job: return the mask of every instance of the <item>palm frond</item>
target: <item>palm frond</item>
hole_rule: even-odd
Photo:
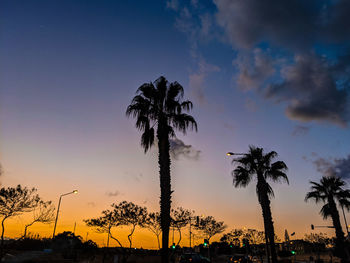
[[[250,182],[252,178],[252,176],[244,167],[240,166],[237,167],[232,171],[233,181],[234,186],[237,187],[246,187]]]
[[[350,211],[350,190],[347,189],[345,190],[342,189],[338,191],[336,196],[335,197],[338,201],[341,206],[347,209],[347,211]]]
[[[165,77],[161,76],[154,82],[154,86],[155,85],[157,90],[156,103],[157,104],[159,108],[164,108],[164,103],[166,98],[168,82]]]
[[[267,186],[267,192],[268,196],[274,198],[274,192],[271,186],[267,183],[266,182]]]
[[[136,123],[135,125],[138,130],[143,131],[146,129],[149,129],[150,125],[150,123],[149,119],[145,116],[142,115],[137,117]]]
[[[183,89],[182,85],[175,81],[175,82],[170,83],[167,94],[167,100],[175,100],[175,98],[183,98],[184,93],[184,89]]]
[[[277,152],[273,151],[271,151],[264,155],[265,154],[262,154],[263,160],[262,160],[265,165],[269,167],[271,163],[272,159],[276,158],[277,156]]]
[[[326,198],[327,197],[323,195],[318,191],[311,191],[307,193],[305,197],[305,201],[306,203],[309,199],[313,199],[315,202],[316,203],[321,202],[319,201],[324,201]]]
[[[194,118],[190,115],[183,113],[181,114],[176,114],[169,116],[170,121],[173,126],[178,130],[183,133],[186,134],[187,129],[189,128],[192,130],[198,131],[197,130],[197,124]]]
[[[138,117],[140,115],[145,115],[149,112],[150,112],[151,105],[150,102],[141,96],[140,95],[136,95],[138,96],[135,96],[131,103],[127,108],[126,112],[126,116],[128,117],[132,116],[134,118]]]
[[[142,132],[141,141],[141,145],[144,149],[145,153],[154,145],[154,129],[153,127],[151,128],[145,129],[143,133]]]
[[[152,82],[148,83],[145,83],[138,88],[136,92],[137,94],[141,94],[146,98],[151,100],[154,99],[156,92],[156,90]]]
[[[184,100],[181,104],[181,108],[186,111],[188,112],[188,111],[192,110],[193,106],[193,103],[191,101],[187,100],[185,102]]]
[[[331,209],[329,204],[328,203],[326,204],[321,208],[320,213],[323,217],[323,219],[327,219],[330,215],[331,217]]]
[[[339,199],[338,201],[340,205],[348,211],[350,211],[350,200],[346,198],[342,199]]]
[[[282,161],[277,161],[273,163],[272,163],[270,167],[270,169],[267,169],[265,174],[265,178],[270,178],[272,181],[277,182],[285,181],[288,185],[289,183],[289,181],[287,176],[285,172],[289,169],[287,168],[286,164]]]

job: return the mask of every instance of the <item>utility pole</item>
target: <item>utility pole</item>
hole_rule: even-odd
[[[342,210],[344,218],[345,226],[346,224],[347,235],[349,238],[349,233],[348,226],[345,214],[343,205],[341,205]]]

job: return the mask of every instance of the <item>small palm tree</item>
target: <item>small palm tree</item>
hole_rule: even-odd
[[[189,128],[197,130],[197,124],[195,120],[192,116],[185,113],[190,111],[193,107],[192,102],[188,100],[182,101],[184,93],[183,87],[177,82],[170,83],[162,76],[152,83],[146,83],[139,87],[131,103],[127,108],[126,115],[131,116],[136,119],[136,128],[143,132],[141,138],[141,145],[146,152],[154,145],[155,129],[158,142],[158,158],[161,194],[160,199],[160,209],[162,236],[162,263],[168,262],[168,248],[169,236],[171,201],[171,186],[170,167],[171,163],[170,156],[170,146],[169,139],[175,136],[175,130],[180,130],[184,135]]]
[[[271,210],[270,205],[270,198],[274,196],[273,190],[266,180],[270,179],[274,182],[278,182],[282,180],[288,183],[288,178],[286,174],[287,168],[286,164],[282,161],[277,161],[272,163],[272,161],[278,154],[274,151],[265,154],[262,148],[258,148],[250,145],[249,152],[241,157],[234,159],[233,162],[239,164],[232,172],[234,187],[246,187],[255,177],[257,181],[256,191],[260,205],[261,205],[264,222],[266,245],[267,243],[267,256],[269,261],[269,251],[268,247],[270,247],[271,258],[273,263],[277,263],[277,254],[276,254],[274,237],[275,237]]]
[[[310,181],[311,187],[311,191],[306,194],[305,201],[307,201],[312,198],[316,203],[323,202],[324,204],[320,211],[320,213],[324,219],[331,217],[336,234],[336,248],[341,258],[346,261],[350,253],[345,249],[345,243],[344,233],[340,221],[339,213],[337,207],[336,200],[343,207],[345,207],[348,211],[350,208],[350,190],[343,188],[346,186],[346,182],[336,176],[323,176],[320,181],[320,183]]]

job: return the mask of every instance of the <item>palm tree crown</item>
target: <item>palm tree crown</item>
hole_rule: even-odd
[[[311,187],[311,191],[306,194],[305,201],[312,199],[317,203],[321,202],[325,203],[320,211],[320,213],[323,217],[325,219],[332,215],[331,210],[330,203],[334,199],[338,201],[340,205],[350,210],[350,190],[344,188],[347,183],[340,178],[336,176],[325,176],[321,178],[320,183],[315,183],[317,182],[310,181]]]
[[[258,147],[250,146],[249,149],[249,153],[241,157],[234,159],[232,163],[238,163],[239,165],[232,171],[233,181],[235,187],[246,187],[257,175],[258,179],[261,179],[266,182],[268,194],[270,196],[274,196],[273,190],[270,185],[266,181],[269,179],[275,182],[285,181],[289,184],[288,178],[286,174],[287,168],[286,164],[282,161],[277,161],[272,163],[272,160],[277,157],[277,153],[274,150],[266,154],[265,155],[263,149]],[[259,193],[258,188],[256,190],[259,197]]]
[[[126,115],[136,118],[136,128],[143,132],[141,139],[141,144],[146,153],[154,144],[154,127],[157,126],[162,129],[162,132],[171,137],[175,136],[175,129],[185,134],[187,129],[189,128],[197,130],[197,124],[193,117],[185,113],[191,110],[193,106],[192,102],[188,100],[182,101],[184,93],[183,87],[177,82],[173,82],[169,84],[167,80],[162,76],[152,83],[146,83],[139,87],[131,103],[127,108]]]

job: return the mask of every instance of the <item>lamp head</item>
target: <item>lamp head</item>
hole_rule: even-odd
[[[73,190],[73,193],[76,194],[78,193],[78,190]]]
[[[229,156],[233,156],[235,154],[232,152],[227,152],[226,155]]]

